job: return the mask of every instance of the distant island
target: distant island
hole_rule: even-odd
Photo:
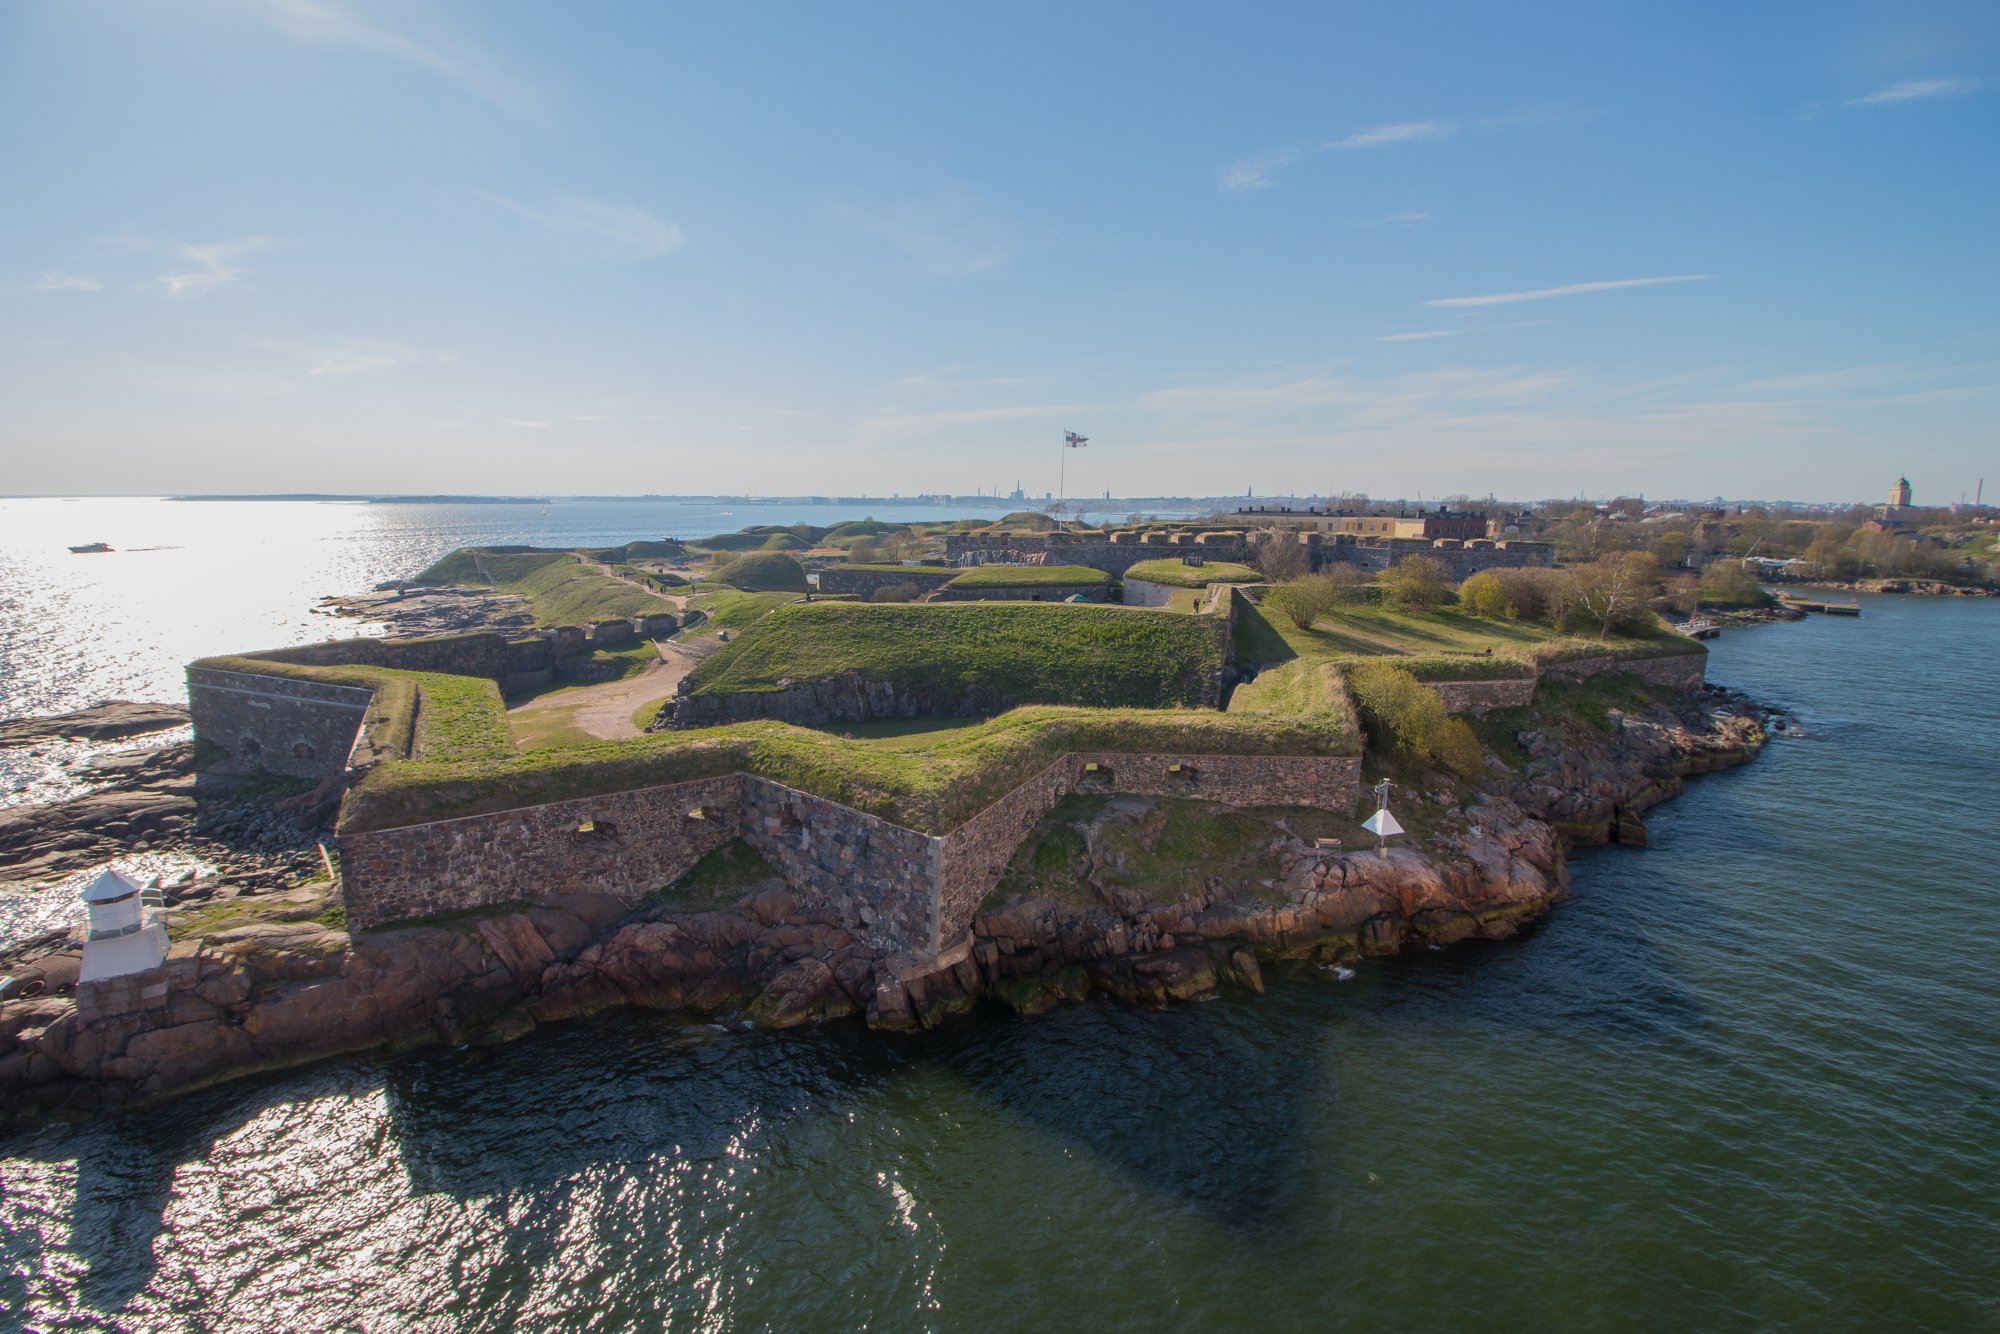
[[[474,495],[365,495],[318,493],[279,493],[275,494],[200,494],[171,496],[166,499],[177,501],[235,501],[336,502],[378,504],[477,504],[544,505],[550,503],[547,497],[490,496]]]

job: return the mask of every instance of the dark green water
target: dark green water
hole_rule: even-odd
[[[1868,599],[1864,618],[1729,632],[1717,645],[1711,675],[1794,709],[1810,731],[1654,813],[1655,848],[1580,855],[1574,900],[1525,938],[1367,965],[1345,984],[1308,969],[1270,989],[1157,1013],[1095,1003],[1030,1021],[991,1017],[908,1042],[847,1028],[787,1035],[695,1029],[640,1014],[563,1027],[495,1052],[344,1062],[213,1092],[148,1115],[0,1140],[0,1322],[41,1329],[1254,1328],[2000,1328],[2000,836],[2000,603]]]

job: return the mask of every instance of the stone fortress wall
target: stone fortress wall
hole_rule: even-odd
[[[1238,531],[1190,532],[1134,531],[1100,535],[1053,532],[947,535],[946,555],[956,566],[995,563],[1071,564],[1092,567],[1121,578],[1132,565],[1143,561],[1188,556],[1209,560],[1249,563],[1253,554],[1250,534]],[[1553,566],[1553,549],[1548,543],[1477,539],[1361,538],[1349,534],[1296,533],[1295,538],[1308,549],[1313,569],[1346,562],[1371,571],[1387,570],[1410,555],[1431,555],[1444,563],[1449,577],[1460,580],[1483,569]]]
[[[1066,754],[955,829],[936,837],[769,780],[740,773],[338,837],[349,921],[362,928],[453,911],[543,900],[553,894],[588,890],[638,898],[667,886],[711,852],[739,836],[780,870],[794,894],[837,912],[850,929],[921,965],[955,946],[1034,824],[1071,792],[1195,798],[1236,806],[1306,806],[1351,813],[1359,797],[1360,759],[1344,756],[1103,754]],[[197,743],[220,747],[242,765],[319,780],[346,773],[372,693],[369,689],[195,665],[187,671]],[[528,658],[528,643],[493,635],[433,641],[347,641],[286,652],[287,661],[361,661],[432,671],[450,663],[503,671]],[[1627,673],[1680,689],[1697,688],[1704,678],[1705,653],[1634,659],[1606,654],[1550,665],[1541,674],[1550,680],[1577,681],[1602,673]],[[1536,682],[1527,679],[1431,682],[1454,712],[1477,712],[1529,702]],[[1234,604],[1235,593],[1218,584],[1206,599],[1212,612]]]
[[[345,774],[371,695],[370,689],[193,665],[186,670],[190,709],[198,737],[220,749],[224,769],[256,769],[320,781]],[[309,667],[357,665],[488,678],[507,693],[544,687],[556,680],[608,679],[615,666],[600,669],[587,655],[594,649],[613,649],[672,632],[680,618],[666,613],[600,623],[589,628],[560,626],[530,637],[511,638],[491,631],[413,639],[358,637],[257,653],[252,658]]]
[[[739,837],[770,862],[804,903],[829,909],[878,948],[923,963],[966,935],[978,908],[1034,825],[1070,792],[1190,797],[1243,806],[1286,805],[1352,812],[1359,797],[1359,757],[1121,754],[1067,754],[948,834],[935,836],[760,777],[738,774],[340,836],[342,886],[349,922],[358,929],[466,909],[538,902],[559,893],[596,892],[637,900],[672,883],[705,855]]]

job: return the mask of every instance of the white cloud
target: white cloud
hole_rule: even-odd
[[[883,204],[833,206],[834,215],[855,229],[883,240],[916,261],[925,271],[940,277],[965,277],[999,266],[1020,250],[1019,231],[966,182],[946,179],[927,194]]]
[[[30,290],[45,291],[63,291],[96,292],[102,290],[103,283],[94,276],[68,274],[56,272],[46,272],[29,285]]]
[[[290,349],[305,359],[308,375],[336,377],[450,360],[449,354],[425,350],[403,343],[383,339],[359,338],[318,345],[297,345]]]
[[[389,23],[365,19],[353,5],[327,0],[252,0],[257,11],[284,34],[306,45],[350,48],[407,62],[434,74],[470,94],[517,115],[532,116],[537,112],[537,100],[528,90],[489,57],[450,32],[438,31],[424,41]],[[397,19],[406,21],[419,12],[406,4],[395,11]]]
[[[1447,329],[1406,332],[1382,336],[1376,341],[1385,342],[1400,342],[1426,340],[1459,336],[1468,331],[1461,329]]]
[[[1271,174],[1275,169],[1294,163],[1302,154],[1298,148],[1284,148],[1242,159],[1223,168],[1217,173],[1218,185],[1231,192],[1264,189],[1274,184]]]
[[[622,204],[575,195],[558,196],[546,207],[535,207],[474,187],[477,196],[550,229],[587,238],[613,258],[625,260],[647,260],[670,253],[684,245],[684,235],[680,227],[636,205]]]
[[[1433,307],[1480,307],[1556,298],[1566,296],[1657,285],[1710,280],[1713,275],[1701,274],[1678,275],[1580,283],[1550,288],[1504,293],[1436,299],[1423,303]]]
[[[246,271],[237,262],[239,256],[268,244],[266,237],[247,237],[232,241],[201,245],[176,244],[152,247],[193,263],[196,267],[182,272],[163,274],[153,282],[168,295],[177,298],[198,294],[232,283]]]
[[[1453,121],[1419,121],[1384,124],[1358,131],[1327,145],[1329,149],[1344,150],[1379,147],[1392,144],[1448,137],[1457,133],[1459,126]]]
[[[1388,215],[1368,221],[1360,225],[1371,227],[1412,225],[1432,220],[1433,215],[1423,211],[1410,211]]]
[[[965,363],[955,363],[936,371],[900,377],[898,383],[911,386],[930,388],[1009,387],[1028,383],[1027,377],[1011,376],[975,377],[961,374],[969,369]]]
[[[543,429],[549,426],[549,422],[545,420],[525,419],[502,419],[505,424],[519,428],[528,429]]]
[[[1886,86],[1866,95],[1849,100],[1846,105],[1852,107],[1874,107],[1935,98],[1966,95],[1979,86],[1976,79],[1949,77],[1905,81]]]

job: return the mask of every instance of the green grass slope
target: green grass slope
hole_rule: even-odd
[[[947,587],[957,589],[1004,588],[1064,588],[1078,591],[1103,588],[1111,582],[1111,575],[1090,567],[1066,565],[1043,566],[989,565],[971,568],[951,580]]]
[[[1213,583],[1261,583],[1264,577],[1253,568],[1238,563],[1222,561],[1208,562],[1200,566],[1187,566],[1178,558],[1142,561],[1127,570],[1123,577],[1182,588],[1201,588]]]
[[[814,681],[853,672],[926,694],[977,693],[1006,702],[1150,707],[1202,705],[1206,682],[1222,666],[1224,624],[1217,618],[1170,616],[1147,610],[1089,605],[964,603],[922,604],[811,603],[781,607],[700,665],[689,678],[694,695],[777,689],[779,680]]]

